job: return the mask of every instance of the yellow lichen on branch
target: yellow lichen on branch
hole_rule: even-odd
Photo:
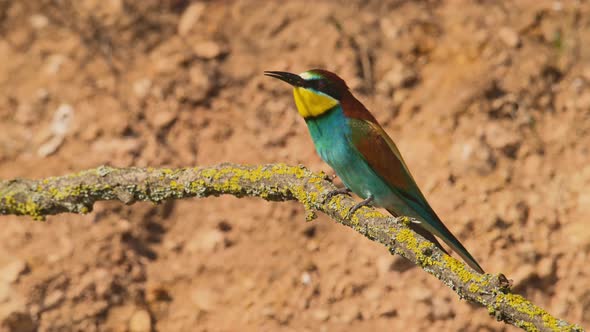
[[[490,316],[528,331],[584,331],[581,327],[556,318],[523,297],[510,292],[507,279],[502,275],[478,274],[461,262],[445,254],[430,242],[408,228],[406,219],[389,217],[372,208],[364,207],[356,211],[350,218],[346,218],[347,212],[356,203],[349,196],[341,195],[326,200],[327,194],[336,189],[325,174],[314,173],[302,166],[290,166],[279,164],[252,166],[227,163],[209,167],[170,169],[138,168],[115,168],[104,166],[70,175],[39,180],[21,179],[0,181],[0,215],[26,215],[38,220],[57,213],[90,213],[96,201],[114,200],[129,204],[139,201],[148,201],[156,203],[171,199],[228,195],[239,197],[251,196],[273,201],[296,200],[303,204],[307,212],[307,219],[314,219],[316,210],[325,213],[338,222],[387,247],[391,253],[399,254],[433,275],[463,298],[487,308]]]

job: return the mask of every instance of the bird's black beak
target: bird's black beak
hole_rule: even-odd
[[[275,71],[265,71],[264,74],[271,77],[279,79],[295,87],[303,87],[306,85],[306,81],[302,78],[299,75],[287,72]]]

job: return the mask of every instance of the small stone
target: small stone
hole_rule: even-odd
[[[386,74],[386,79],[388,79],[394,88],[405,87],[409,86],[417,80],[417,76],[416,72],[407,66],[401,66],[401,67],[393,70]]]
[[[311,252],[318,251],[319,249],[319,244],[318,242],[314,240],[310,240],[306,245],[306,249]]]
[[[136,96],[140,98],[144,98],[148,95],[150,90],[152,86],[152,81],[149,79],[145,78],[134,82],[133,85],[133,90]]]
[[[58,73],[66,59],[67,58],[63,55],[59,54],[55,54],[50,56],[47,58],[47,63],[45,69],[47,74],[54,75]]]
[[[177,37],[172,37],[161,44],[149,54],[153,61],[153,67],[158,74],[171,74],[176,72],[181,64],[185,63],[194,57],[193,53],[183,40]]]
[[[193,49],[194,54],[198,57],[204,59],[210,60],[218,57],[226,53],[226,51],[221,45],[216,42],[212,41],[201,41],[203,42],[198,42],[194,44]]]
[[[0,279],[7,283],[13,283],[17,281],[20,276],[28,270],[28,266],[24,260],[16,259],[8,262],[0,268]]]
[[[318,309],[312,312],[312,314],[313,318],[321,322],[326,321],[330,318],[330,313],[328,310],[324,309]]]
[[[46,309],[52,308],[58,305],[64,300],[65,296],[65,294],[63,290],[57,289],[52,292],[47,296],[45,298],[43,302],[43,308]]]
[[[43,15],[39,14],[33,14],[29,19],[29,21],[32,27],[39,30],[45,28],[49,23],[49,21],[47,17]]]
[[[56,152],[62,144],[71,125],[74,114],[74,110],[72,106],[68,104],[61,104],[54,113],[50,129],[51,134],[50,138],[39,147],[36,154],[41,157],[46,157]]]
[[[178,24],[178,34],[182,36],[187,35],[198,21],[202,15],[205,9],[205,4],[201,2],[195,2],[186,8],[181,17]]]
[[[264,317],[269,318],[274,318],[276,315],[276,310],[270,306],[264,306],[266,307],[262,308],[261,313]]]
[[[378,301],[378,299],[382,297],[384,293],[382,289],[378,287],[374,286],[367,288],[363,293],[364,296],[369,302],[374,301]]]
[[[432,291],[429,289],[421,287],[414,287],[409,293],[409,294],[412,298],[413,299],[419,302],[421,301],[425,301],[431,298],[432,298]]]
[[[346,306],[343,311],[338,317],[341,322],[346,323],[350,323],[354,321],[362,318],[362,314],[356,306]]]
[[[482,139],[473,138],[464,141],[455,143],[451,149],[451,165],[453,168],[453,174],[464,174],[469,172],[473,172],[479,175],[484,176],[489,174],[494,171],[497,165],[497,161],[492,149],[486,141]]]
[[[498,35],[501,40],[508,46],[514,48],[519,46],[520,44],[520,38],[517,32],[512,29],[508,27],[503,27],[498,31]]]
[[[189,78],[191,83],[195,88],[196,90],[201,91],[201,95],[205,96],[211,84],[210,79],[203,67],[197,65],[190,67],[189,74]]]
[[[197,237],[192,241],[187,244],[186,248],[188,252],[194,252],[201,251],[212,252],[219,249],[223,248],[225,245],[225,238],[224,233],[218,230],[210,230],[203,232]]]
[[[111,330],[114,332],[127,332],[130,319],[133,314],[136,310],[135,306],[128,304],[122,304],[120,305],[114,305],[110,307],[106,313],[106,317],[103,323],[104,330]]]
[[[396,90],[399,88],[409,87],[416,83],[418,79],[418,74],[410,67],[400,62],[396,62],[388,72],[384,76],[377,86],[378,90],[386,94],[391,94],[392,90]]]
[[[176,120],[177,116],[176,112],[170,111],[158,111],[150,117],[148,118],[150,123],[157,129],[161,129],[166,127]]]
[[[192,293],[191,298],[193,303],[200,309],[204,311],[210,311],[216,306],[217,302],[217,294],[210,289],[204,288],[196,288]]]
[[[302,284],[307,286],[307,285],[311,284],[312,280],[310,273],[306,272],[304,272],[301,277],[301,280]]]
[[[130,332],[148,332],[152,331],[152,320],[150,315],[147,310],[137,310],[131,317],[129,321],[128,327]]]
[[[95,287],[95,291],[97,296],[101,298],[107,296],[112,289],[114,280],[112,274],[108,270],[103,268],[98,268],[94,273],[94,279],[96,280]]]
[[[486,141],[492,148],[497,149],[507,156],[511,158],[515,158],[519,148],[521,147],[522,139],[516,131],[510,128],[497,122],[490,122],[485,128],[485,137]]]

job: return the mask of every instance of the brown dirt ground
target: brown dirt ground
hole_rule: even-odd
[[[321,66],[339,73],[394,138],[433,207],[489,272],[503,272],[514,281],[515,289],[559,317],[590,326],[590,125],[590,47],[590,4],[579,1],[289,1],[221,1],[37,0],[0,2],[0,178],[45,177],[102,165],[170,167],[216,164],[222,162],[303,164],[314,170],[331,172],[315,153],[303,121],[297,115],[287,86],[262,75],[263,70],[301,71]],[[406,330],[411,331],[516,331],[490,318],[486,309],[470,305],[432,277],[347,228],[341,227],[324,216],[307,224],[300,204],[223,197],[169,202],[161,205],[100,203],[90,215],[56,215],[44,223],[16,217],[0,217],[0,321],[3,331],[338,331]]]

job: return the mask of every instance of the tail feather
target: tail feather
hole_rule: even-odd
[[[410,228],[428,240],[434,243],[438,247],[448,254],[448,252],[442,248],[440,242],[436,240],[435,235],[446,243],[455,252],[473,269],[479,273],[483,274],[485,272],[473,257],[467,250],[442,222],[433,210],[430,208],[427,214],[420,213],[421,216],[428,216],[431,218],[422,217],[423,221],[419,224],[411,223]],[[388,211],[394,215],[397,215],[388,209]]]

